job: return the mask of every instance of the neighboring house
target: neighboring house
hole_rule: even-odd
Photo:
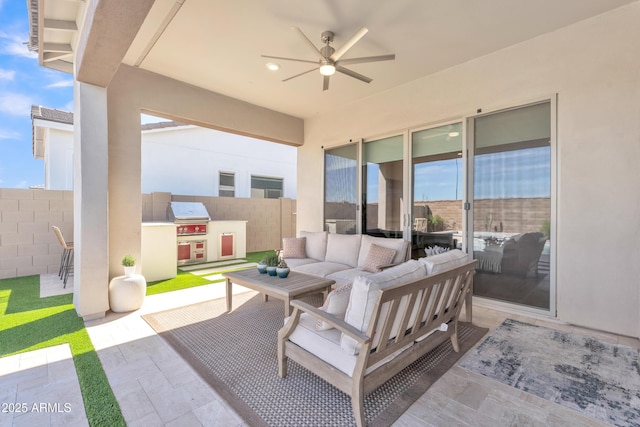
[[[165,192],[182,195],[205,196],[272,198],[286,197],[296,199],[296,148],[285,145],[172,121],[142,124],[142,193]],[[32,106],[33,142],[33,157],[44,161],[45,189],[58,190],[73,190],[73,113],[41,106]]]

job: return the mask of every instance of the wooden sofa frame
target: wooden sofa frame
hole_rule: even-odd
[[[459,351],[457,328],[459,314],[466,297],[470,292],[477,261],[473,260],[455,268],[409,283],[388,288],[379,292],[370,323],[365,333],[334,316],[301,301],[291,301],[294,310],[288,322],[278,333],[278,364],[280,377],[286,377],[288,358],[295,361],[351,397],[354,416],[358,426],[364,426],[364,396],[373,391],[407,366],[449,338],[455,351]],[[302,312],[321,319],[357,341],[361,346],[353,373],[351,377],[287,339],[297,326]],[[392,327],[397,315],[401,319],[400,330],[407,333],[393,336]],[[372,369],[375,364],[405,347],[409,347],[390,361]],[[446,332],[438,330],[422,340],[417,339],[439,327],[444,323],[448,325]],[[381,335],[377,348],[371,349],[373,333]],[[409,324],[415,304],[419,305],[413,324]],[[406,296],[409,302],[402,311],[400,301]],[[389,307],[385,317],[381,318],[382,308],[387,303]],[[428,304],[434,294],[436,303]]]

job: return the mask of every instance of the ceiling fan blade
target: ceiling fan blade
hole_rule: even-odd
[[[318,67],[316,67],[312,69],[295,75],[287,78],[283,80],[282,81],[282,82],[286,82],[287,81],[303,75],[309,73],[318,69]]]
[[[308,45],[313,51],[319,59],[320,60],[324,60],[326,59],[322,54],[320,51],[309,39],[298,27],[292,27]]]
[[[372,79],[363,75],[343,67],[338,65],[336,65],[336,71],[338,71],[349,76],[357,79],[366,83],[371,83]]]
[[[265,55],[261,55],[261,57],[272,59],[285,60],[289,61],[302,62],[306,63],[317,64],[318,62],[319,61],[314,61],[297,59],[293,58],[281,57]]]
[[[338,61],[339,65],[346,65],[362,63],[375,62],[380,61],[395,60],[395,54],[391,54],[389,55],[385,55],[365,57],[355,58],[351,58]]]
[[[323,91],[324,91],[328,90],[329,86],[329,84],[330,76],[323,76]]]
[[[337,50],[332,54],[330,58],[332,61],[336,61],[343,55],[356,43],[368,32],[368,28],[363,27],[351,37],[341,48]]]

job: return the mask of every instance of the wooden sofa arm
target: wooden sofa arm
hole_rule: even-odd
[[[356,328],[333,315],[304,302],[299,300],[294,300],[290,303],[293,308],[307,313],[312,316],[325,322],[362,344],[365,344],[371,341],[371,338],[362,333]],[[296,318],[295,310],[291,317]]]

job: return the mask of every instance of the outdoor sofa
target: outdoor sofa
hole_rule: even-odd
[[[323,232],[312,232],[302,231],[299,238],[283,238],[282,256],[291,270],[303,273],[335,280],[337,288],[352,282],[356,276],[372,274],[380,269],[405,262],[410,258],[410,242],[400,239],[377,237],[359,234],[346,235]]]
[[[457,336],[457,323],[462,304],[466,301],[469,309],[472,280],[477,263],[459,249],[417,260],[410,260],[376,273],[355,276],[352,283],[336,288],[328,296],[320,309],[298,300],[291,301],[294,311],[278,334],[278,354],[279,376],[287,376],[287,360],[291,359],[351,396],[354,416],[358,426],[364,425],[363,401],[365,396],[436,346],[450,339],[455,351],[459,351]]]

